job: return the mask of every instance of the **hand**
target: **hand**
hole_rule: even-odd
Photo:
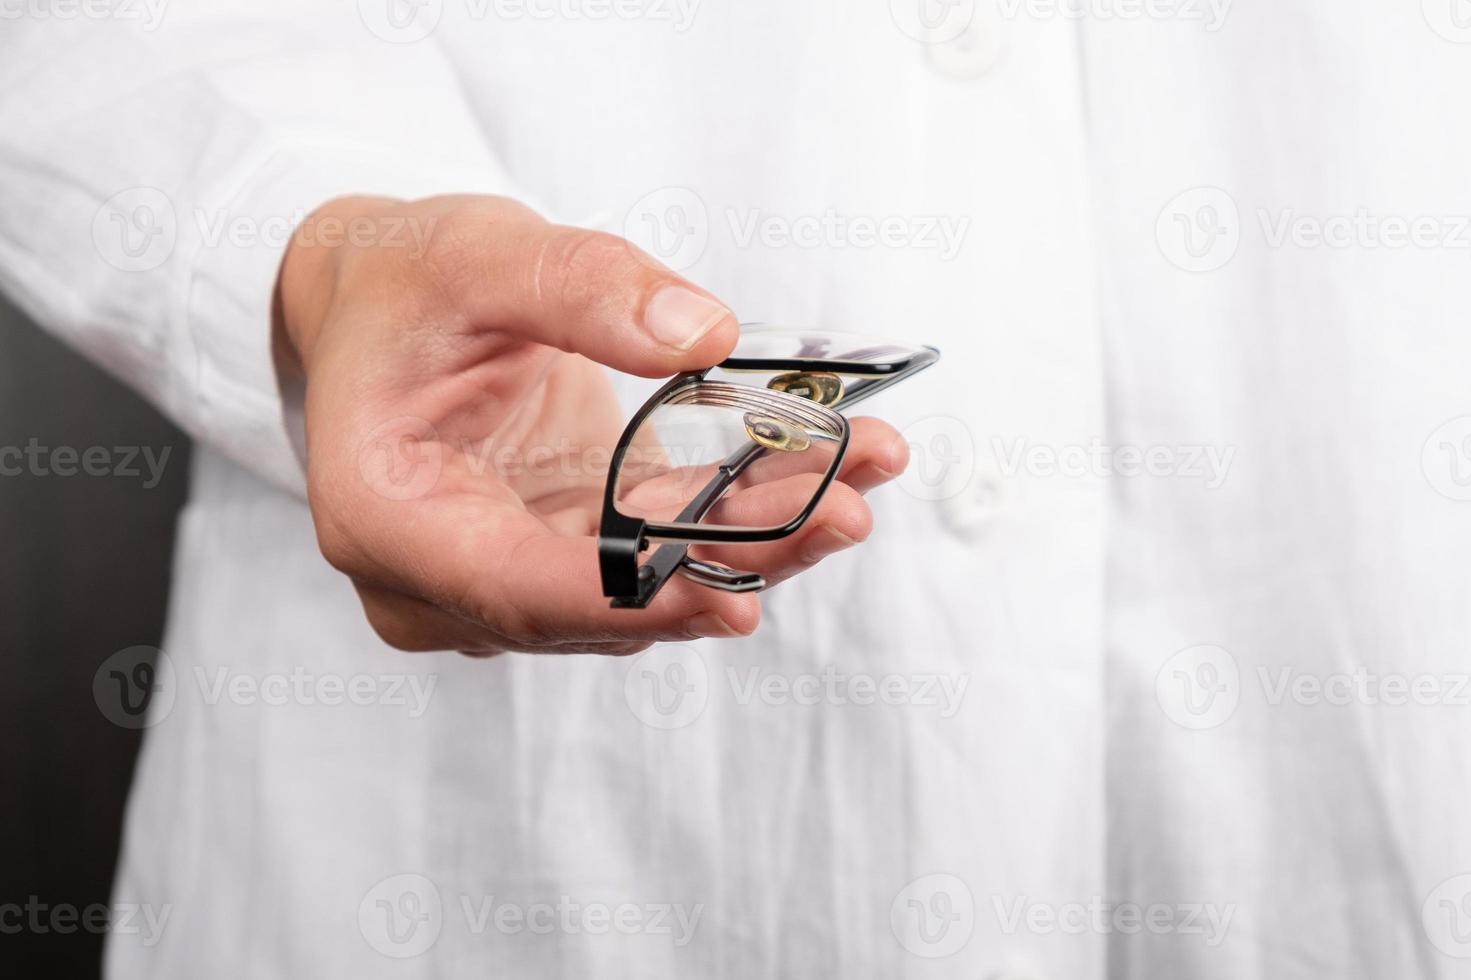
[[[353,579],[371,625],[388,644],[403,650],[455,649],[478,656],[508,651],[632,653],[657,641],[750,634],[760,621],[758,596],[722,593],[676,577],[646,610],[612,610],[600,593],[596,541],[608,457],[626,421],[601,366],[650,378],[711,366],[728,355],[738,338],[737,320],[721,303],[615,236],[553,224],[507,199],[466,196],[406,202],[354,197],[329,202],[303,223],[282,264],[277,325],[305,373],[308,494],[321,550],[330,563]],[[770,544],[698,548],[700,556],[780,580],[869,535],[872,515],[860,494],[903,471],[908,451],[894,429],[873,420],[856,420],[845,466],[808,523],[792,538]]]

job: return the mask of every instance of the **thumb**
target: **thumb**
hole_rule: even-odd
[[[510,221],[504,213],[475,222],[475,209],[455,219],[467,223],[449,236],[450,248],[464,251],[440,267],[450,270],[449,290],[467,314],[469,330],[493,329],[584,356],[620,371],[653,378],[712,366],[730,355],[738,336],[738,321],[729,308],[708,292],[692,284],[621,237],[592,230],[552,224],[519,206]]]

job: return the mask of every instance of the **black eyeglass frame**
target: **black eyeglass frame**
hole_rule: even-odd
[[[732,372],[784,373],[789,372],[838,374],[860,379],[846,386],[841,397],[828,407],[843,423],[838,448],[816,491],[799,514],[781,526],[770,528],[701,527],[699,523],[749,465],[769,450],[753,442],[722,462],[716,474],[671,523],[653,522],[624,514],[616,506],[617,476],[636,432],[656,409],[670,401],[675,394],[706,383],[711,369],[679,375],[668,382],[644,404],[625,427],[610,461],[599,535],[599,561],[603,590],[614,608],[645,608],[674,573],[681,571],[701,584],[733,592],[753,591],[766,587],[761,576],[700,561],[687,554],[691,545],[709,543],[751,543],[778,540],[796,532],[809,519],[838,472],[849,441],[848,424],[838,410],[854,404],[936,363],[940,351],[928,347],[904,350],[904,356],[890,360],[870,361],[812,357],[731,357],[715,367]],[[756,388],[780,399],[793,399],[808,411],[816,404],[796,395]],[[638,558],[654,541],[661,544],[642,565]]]

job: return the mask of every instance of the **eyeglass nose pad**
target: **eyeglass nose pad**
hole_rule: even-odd
[[[683,559],[678,570],[680,574],[702,585],[724,591],[736,593],[752,592],[765,588],[765,580],[759,574],[739,571],[697,559],[687,555]]]

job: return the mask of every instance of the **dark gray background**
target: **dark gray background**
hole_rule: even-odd
[[[25,447],[33,437],[46,447],[172,447],[161,483],[146,490],[146,476],[0,476],[0,663],[4,668],[0,697],[0,784],[5,787],[0,828],[0,906],[35,902],[83,910],[95,903],[108,904],[125,796],[141,734],[111,724],[94,701],[91,682],[100,665],[113,653],[132,646],[161,643],[175,520],[187,486],[188,440],[128,390],[45,334],[0,298],[0,447]],[[98,976],[103,936],[78,929],[68,934],[26,923],[15,933],[15,914],[0,921],[0,976]]]

